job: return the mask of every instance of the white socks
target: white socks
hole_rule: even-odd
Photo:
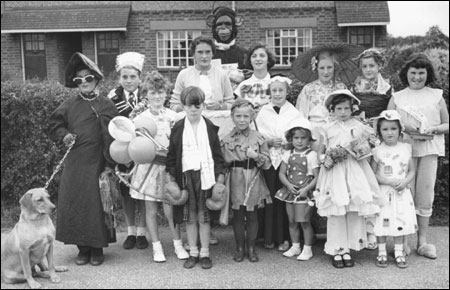
[[[201,248],[200,251],[200,258],[209,257],[209,248]]]
[[[310,245],[304,245],[302,253],[297,257],[297,260],[305,261],[311,259],[313,257],[312,248]]]
[[[140,236],[145,236],[146,231],[146,227],[137,227],[137,234],[135,235]]]
[[[383,256],[387,256],[386,245],[386,243],[380,243],[378,245],[379,253],[378,255],[380,256],[385,255]]]
[[[395,244],[394,247],[394,254],[396,258],[399,256],[403,256],[403,244]]]
[[[154,261],[159,263],[161,262],[165,262],[166,260],[165,256],[164,255],[163,249],[160,241],[158,241],[152,243],[153,249],[153,259]]]
[[[137,233],[136,226],[128,226],[127,228],[128,232],[128,236],[136,236]]]
[[[187,259],[189,258],[189,254],[187,252],[184,248],[182,244],[182,240],[173,240],[174,247],[175,251],[175,255],[176,254],[178,259],[182,260]]]

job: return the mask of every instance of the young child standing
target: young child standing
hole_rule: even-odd
[[[141,88],[142,95],[146,97],[148,104],[148,109],[141,113],[138,118],[147,118],[155,121],[157,128],[157,133],[154,139],[165,148],[158,150],[155,160],[150,164],[137,164],[131,183],[136,190],[130,189],[130,194],[133,199],[145,201],[146,223],[152,240],[153,250],[153,260],[156,262],[165,262],[166,260],[161,243],[159,239],[157,222],[158,204],[163,200],[154,197],[162,197],[165,190],[166,179],[165,166],[171,128],[178,118],[175,112],[163,106],[167,92],[170,87],[170,82],[155,70],[145,76]],[[185,250],[182,245],[180,230],[180,226],[173,223],[173,210],[171,204],[163,203],[163,208],[172,234],[175,253],[179,259],[186,259],[190,256]]]
[[[258,130],[267,141],[269,147],[270,157],[272,165],[268,170],[264,170],[264,174],[272,199],[275,194],[282,186],[279,180],[279,168],[282,161],[282,156],[286,149],[287,142],[285,139],[284,133],[287,129],[292,121],[301,117],[300,113],[291,103],[287,102],[286,98],[289,91],[291,80],[285,77],[280,76],[276,76],[271,79],[269,87],[271,96],[271,103],[264,105],[259,112],[255,122]],[[260,228],[264,233],[264,246],[269,249],[274,248],[276,243],[278,246],[278,250],[283,252],[289,249],[289,232],[285,205],[282,201],[275,199],[272,204],[267,204],[265,208],[261,210],[259,218]]]
[[[312,206],[308,205],[308,200],[312,195],[312,190],[315,188],[319,172],[319,166],[317,153],[310,148],[311,142],[315,141],[312,136],[312,129],[311,125],[307,119],[301,118],[293,121],[285,134],[287,141],[292,143],[293,147],[290,151],[286,151],[283,156],[279,174],[280,181],[285,186],[277,192],[275,197],[285,202],[289,223],[289,230],[292,242],[292,247],[287,251],[283,253],[284,256],[291,257],[298,255],[297,260],[305,261],[311,259],[313,255],[312,250],[312,245],[314,241],[314,232],[311,223]],[[300,235],[298,223],[300,223],[304,234],[305,245],[302,252],[300,248]]]
[[[180,188],[188,191],[188,200],[184,206],[174,206],[174,222],[178,224],[185,220],[190,252],[190,256],[184,264],[185,269],[193,268],[199,260],[203,269],[209,269],[213,266],[209,255],[210,221],[210,214],[206,204],[206,199],[223,191],[224,187],[224,163],[219,139],[217,133],[219,128],[206,118],[202,117],[201,113],[205,106],[205,93],[198,87],[191,86],[184,89],[181,93],[180,98],[186,117],[176,123],[172,129],[166,165],[166,171],[170,174],[169,178],[177,183]],[[198,252],[197,242],[198,234],[200,234],[201,248]]]
[[[379,118],[375,120],[374,125],[379,136],[382,141],[381,145],[373,150],[372,168],[380,185],[381,194],[380,198],[381,212],[377,215],[374,230],[378,240],[379,254],[376,261],[376,265],[380,267],[388,267],[386,247],[386,236],[393,236],[394,240],[395,260],[398,267],[403,268],[407,267],[406,257],[403,252],[403,239],[405,235],[416,233],[417,223],[414,204],[410,188],[410,183],[414,180],[415,170],[412,157],[412,148],[410,144],[399,142],[402,130],[401,117],[397,111],[393,110],[386,110],[381,113]]]
[[[249,127],[255,116],[255,111],[254,106],[249,100],[243,99],[237,99],[231,109],[231,114],[235,127],[222,141],[222,150],[225,162],[229,166],[230,171],[228,176],[233,214],[233,227],[236,243],[237,251],[232,259],[237,262],[242,262],[245,255],[245,240],[247,240],[248,256],[250,262],[256,262],[259,260],[255,252],[255,242],[258,230],[258,222],[256,209],[264,207],[264,202],[271,203],[270,194],[261,172],[260,169],[268,169],[271,165],[269,155],[269,150],[263,136],[257,131],[250,129]],[[247,239],[244,237],[247,229]]]
[[[379,187],[374,174],[367,160],[358,160],[350,154],[335,164],[330,155],[331,150],[337,150],[342,147],[348,147],[354,139],[365,138],[374,133],[373,129],[352,118],[353,105],[360,102],[348,89],[333,91],[325,101],[325,105],[333,113],[336,120],[325,126],[325,145],[328,153],[324,161],[324,168],[320,171],[315,193],[316,203],[319,215],[328,217],[327,222],[327,241],[325,245],[325,252],[333,256],[332,263],[335,268],[354,267],[354,262],[350,254],[350,249],[358,251],[366,247],[367,240],[365,216],[373,215],[379,212],[379,207],[376,203],[376,199],[379,195]],[[324,152],[323,147],[320,152]]]
[[[116,70],[119,75],[119,82],[120,86],[116,89],[111,90],[108,96],[113,102],[118,110],[120,115],[128,118],[132,117],[132,113],[136,106],[141,100],[141,91],[139,86],[141,79],[141,73],[143,68],[145,56],[135,52],[127,52],[117,56],[116,63]],[[145,202],[142,200],[136,200],[131,197],[129,193],[129,189],[125,184],[121,183],[120,188],[125,219],[128,231],[128,235],[123,244],[123,249],[131,249],[135,247],[139,249],[145,249],[149,245],[145,235],[146,231],[145,214]],[[120,165],[120,170],[125,171],[129,169],[124,165]],[[138,215],[135,215],[137,209]]]

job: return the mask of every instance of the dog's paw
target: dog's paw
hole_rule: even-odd
[[[58,272],[67,272],[69,270],[67,266],[55,266],[55,271]]]
[[[57,275],[55,274],[50,277],[50,281],[53,283],[60,283],[61,281],[60,277]]]
[[[42,288],[42,285],[33,279],[34,280],[28,280],[28,283],[31,289],[38,289]]]

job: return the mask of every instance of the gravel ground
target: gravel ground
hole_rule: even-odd
[[[123,288],[132,289],[155,288],[223,288],[227,289],[246,288],[380,288],[388,289],[411,288],[442,288],[449,289],[449,227],[430,227],[430,242],[435,244],[438,249],[438,259],[432,260],[418,256],[414,251],[408,259],[409,268],[400,270],[395,264],[393,258],[389,257],[389,266],[384,269],[376,267],[374,263],[377,251],[364,250],[353,254],[356,264],[354,268],[338,269],[332,267],[330,257],[323,253],[324,240],[319,240],[313,247],[314,257],[309,261],[303,262],[283,257],[279,251],[263,249],[259,244],[257,251],[260,259],[260,263],[250,263],[247,259],[238,264],[232,260],[234,249],[234,239],[231,227],[222,227],[216,231],[220,244],[210,248],[214,268],[204,271],[199,265],[189,270],[183,268],[183,262],[175,257],[168,227],[161,227],[160,232],[167,262],[159,264],[153,262],[151,247],[144,250],[123,250],[122,243],[126,237],[126,232],[118,233],[118,243],[113,244],[105,250],[105,263],[97,267],[89,265],[78,266],[73,263],[78,252],[75,246],[55,242],[55,264],[69,266],[69,272],[59,273],[62,283],[54,284],[48,280],[40,278],[36,279],[47,289],[100,289]],[[27,284],[5,284],[2,280],[0,289],[19,289],[28,288]],[[394,251],[391,239],[387,251]]]

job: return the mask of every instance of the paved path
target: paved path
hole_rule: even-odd
[[[168,262],[158,264],[153,262],[150,248],[143,250],[124,250],[121,245],[126,236],[124,232],[118,234],[119,243],[113,244],[105,250],[105,263],[97,268],[90,265],[77,266],[73,263],[78,251],[75,246],[67,245],[57,242],[55,246],[56,264],[69,266],[69,272],[60,273],[61,284],[53,284],[48,280],[39,278],[38,281],[47,289],[68,289],[126,288],[130,289],[155,288],[224,288],[228,289],[245,288],[381,288],[389,289],[404,288],[449,288],[449,227],[434,227],[430,229],[431,242],[437,246],[439,258],[434,261],[418,256],[414,251],[408,259],[409,269],[398,269],[394,263],[393,258],[389,257],[389,267],[384,269],[376,267],[373,263],[378,252],[366,250],[353,254],[356,264],[354,268],[336,269],[331,265],[330,257],[323,253],[323,240],[319,240],[313,248],[315,255],[311,261],[304,262],[286,258],[275,250],[268,250],[258,247],[259,263],[251,263],[247,260],[241,263],[236,263],[231,259],[234,250],[233,233],[231,227],[220,228],[217,232],[221,244],[210,247],[214,267],[209,270],[203,270],[199,265],[189,270],[183,268],[181,263],[175,256],[168,228],[164,227],[159,231]],[[28,288],[26,284],[9,285],[2,281],[0,289],[17,289]],[[387,248],[392,250],[392,240]]]

